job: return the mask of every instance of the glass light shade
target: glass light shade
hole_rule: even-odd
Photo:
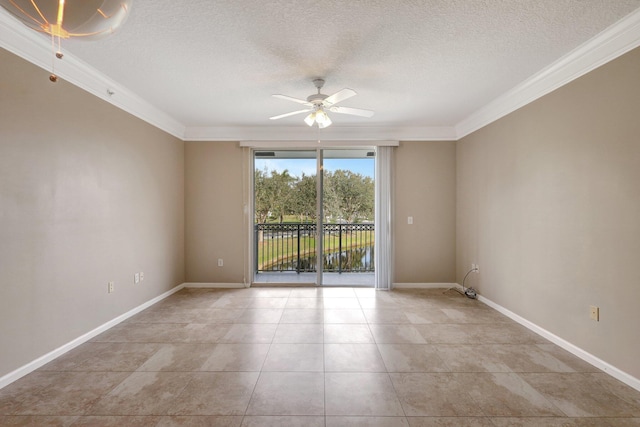
[[[332,123],[331,119],[328,116],[324,110],[319,110],[316,114],[316,124],[317,122],[319,128],[325,128],[331,125]]]
[[[315,111],[311,113],[304,119],[304,120],[307,125],[312,127],[316,119],[316,113]]]
[[[0,5],[10,13],[29,27],[39,32],[45,33],[58,38],[80,37],[84,38],[97,39],[110,35],[125,21],[130,11],[132,0],[0,0]]]

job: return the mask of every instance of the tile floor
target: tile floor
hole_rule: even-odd
[[[254,288],[237,290],[185,289],[118,325],[0,391],[0,425],[69,426],[442,426],[640,426],[640,394],[480,303],[448,290],[399,290],[384,292],[360,288]]]

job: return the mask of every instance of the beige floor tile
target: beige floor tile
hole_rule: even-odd
[[[604,374],[572,373],[521,373],[520,376],[535,389],[542,394],[557,407],[561,409],[567,416],[574,417],[640,417],[640,403],[621,398],[615,393],[603,386],[599,376]],[[634,391],[633,395],[638,396]]]
[[[167,414],[172,415],[244,415],[246,409],[260,373],[254,372],[202,372],[193,378],[178,396],[168,403],[169,407]]]
[[[246,415],[324,415],[324,373],[296,372],[262,372],[250,401]]]
[[[41,371],[134,371],[138,368],[161,348],[163,344],[147,343],[103,343],[89,342],[74,349],[42,367]]]
[[[379,351],[383,359],[388,372],[449,372],[448,366],[440,356],[436,349],[433,345],[421,344],[378,344]]]
[[[249,307],[254,298],[250,298],[227,296],[223,296],[211,304],[211,308],[232,309],[243,309]]]
[[[451,372],[512,372],[512,369],[503,362],[501,358],[497,358],[494,352],[495,346],[472,344],[436,344],[435,347],[442,360],[444,360]]]
[[[324,324],[363,324],[367,323],[366,319],[362,310],[358,308],[356,309],[324,309]]]
[[[324,328],[323,324],[294,324],[280,323],[276,331],[273,341],[275,343],[324,343]]]
[[[310,323],[324,323],[324,310],[320,309],[304,309],[284,308],[283,314],[281,318],[280,323],[291,323],[295,324]]]
[[[188,427],[240,427],[242,422],[243,416],[162,416],[156,427],[179,427],[183,426]]]
[[[0,415],[0,426],[40,427],[71,427],[78,418],[77,416],[4,416]]]
[[[260,371],[270,347],[270,344],[241,344],[221,343],[214,346],[209,358],[199,367],[203,371]]]
[[[374,309],[363,309],[364,314],[366,319],[368,323],[377,324],[406,324],[410,323],[409,319],[402,310],[394,309],[376,308]]]
[[[640,427],[640,393],[479,302],[443,289],[377,291],[372,288],[264,288],[238,289],[184,289],[0,390],[0,425],[55,426],[212,426],[337,426],[495,426]]]
[[[238,308],[211,308],[204,310],[198,310],[195,314],[195,319],[190,323],[218,324],[233,323],[240,315],[244,313],[244,309]]]
[[[510,368],[514,372],[527,372],[531,373],[540,372],[576,372],[573,368],[557,358],[551,353],[546,351],[534,344],[506,344],[504,345],[493,345],[487,346],[489,354],[495,359],[500,361]]]
[[[256,324],[279,323],[283,313],[283,308],[247,308],[235,319],[235,323]]]
[[[222,343],[271,343],[272,340],[278,325],[275,323],[263,324],[257,323],[255,324],[236,324],[232,325],[224,337],[219,341]]]
[[[386,369],[377,346],[374,344],[325,344],[324,349],[325,371],[328,372],[386,372]]]
[[[248,307],[251,308],[283,308],[287,305],[288,298],[276,297],[266,297],[264,298],[253,298],[250,303]]]
[[[496,427],[575,427],[609,427],[620,426],[614,419],[613,423],[600,419],[568,418],[566,417],[501,417],[497,418],[491,418],[492,425]]]
[[[161,417],[157,416],[80,416],[72,426],[75,427],[120,427],[124,426],[131,427],[155,427],[160,420]]]
[[[390,376],[405,413],[407,417],[421,416],[438,417],[473,417],[484,416],[483,412],[466,391],[466,385],[451,373],[391,373]]]
[[[370,328],[376,342],[377,343],[399,343],[424,344],[427,342],[417,329],[412,325],[407,324],[403,325],[391,325],[371,324]]]
[[[514,322],[505,323],[483,324],[469,324],[465,325],[469,333],[479,342],[485,344],[528,344],[545,343],[548,341],[524,327]]]
[[[290,288],[266,287],[256,287],[248,289],[250,296],[256,298],[287,298],[290,296],[291,290]]]
[[[31,374],[33,380],[43,385],[35,389],[25,389],[13,396],[16,400],[13,411],[13,415],[81,415],[104,395],[125,379],[130,374],[126,372],[46,372],[42,371]],[[2,395],[0,395],[0,407],[4,407],[2,403]]]
[[[513,416],[518,417],[535,416],[539,417],[550,416],[561,416],[565,415],[544,396],[516,374],[512,373],[461,373],[456,375],[465,386],[467,392],[487,416]]]
[[[325,389],[326,415],[383,416],[405,416],[388,374],[384,373],[325,373]]]
[[[144,323],[124,323],[116,326],[94,338],[91,342],[129,342],[152,343],[207,342],[216,342],[227,333],[230,325],[190,324],[166,324]]]
[[[371,333],[369,326],[365,324],[324,324],[324,339],[325,343],[373,343],[375,342]]]
[[[4,416],[0,415],[0,426],[40,427],[71,427],[78,418],[78,416]]]
[[[356,294],[354,288],[338,287],[326,287],[321,289],[322,293],[322,298],[356,298]]]
[[[311,287],[295,287],[290,290],[289,298],[322,298],[322,288],[313,286]]]
[[[192,323],[196,321],[199,310],[193,308],[179,307],[167,307],[161,308],[151,307],[128,319],[127,322],[136,323]]]
[[[348,417],[330,416],[326,418],[326,426],[329,427],[409,427],[409,423],[405,417],[372,417],[352,416]]]
[[[601,370],[567,351],[552,343],[538,343],[536,346],[568,366],[576,372],[593,372],[600,373]]]
[[[467,325],[459,324],[416,324],[415,327],[425,339],[427,343],[438,344],[481,344],[482,342],[478,339],[474,333],[467,328]]]
[[[325,421],[323,416],[245,416],[241,427],[325,427]]]
[[[430,307],[426,309],[424,308],[403,308],[403,312],[411,324],[449,323],[450,319],[443,311],[436,307]]]
[[[493,323],[510,322],[509,318],[494,310],[484,307],[447,307],[440,310],[450,319],[450,323],[471,323],[475,324],[484,323]]]
[[[324,307],[323,300],[320,298],[313,298],[303,297],[295,298],[289,297],[286,303],[285,308],[296,308],[319,309],[323,309]]]
[[[90,415],[164,415],[177,397],[193,377],[191,373],[161,372],[134,372],[123,381],[97,401],[86,413]]]
[[[410,427],[495,427],[491,420],[492,419],[482,417],[408,417]],[[537,426],[541,427],[546,424],[540,424]]]
[[[323,348],[323,344],[282,344],[272,343],[262,369],[263,372],[273,371],[290,372],[324,372]]]
[[[210,356],[216,344],[206,343],[199,343],[191,344],[177,343],[175,344],[162,344],[158,350],[143,364],[136,370],[141,371],[197,371]]]
[[[400,307],[395,301],[387,299],[375,298],[368,298],[358,297],[361,309],[377,309],[375,308],[382,309],[400,309]]]
[[[359,302],[357,298],[335,297],[324,297],[322,300],[324,309],[360,309],[361,307]]]

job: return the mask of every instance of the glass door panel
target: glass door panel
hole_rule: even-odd
[[[253,238],[254,256],[254,283],[283,284],[317,284],[317,258],[316,254],[317,238],[317,210],[316,173],[317,167],[316,150],[267,150],[254,152],[254,234]]]
[[[326,286],[374,286],[374,222],[375,192],[374,188],[375,152],[370,149],[324,149],[322,153],[323,174],[322,191],[322,228],[323,232],[322,259],[322,276],[321,283]]]

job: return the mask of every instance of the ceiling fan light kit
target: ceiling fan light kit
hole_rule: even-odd
[[[364,117],[369,117],[373,116],[374,112],[370,110],[336,106],[336,104],[354,96],[357,94],[354,90],[346,88],[341,90],[330,96],[321,93],[321,89],[324,85],[325,81],[322,79],[314,79],[313,82],[317,89],[317,93],[309,96],[305,100],[279,94],[272,95],[274,97],[295,102],[304,105],[306,109],[294,111],[276,116],[270,117],[271,120],[276,120],[298,114],[310,112],[304,120],[307,125],[312,126],[316,123],[320,129],[325,128],[331,125],[332,121],[328,116],[327,111],[343,114],[354,115]]]

